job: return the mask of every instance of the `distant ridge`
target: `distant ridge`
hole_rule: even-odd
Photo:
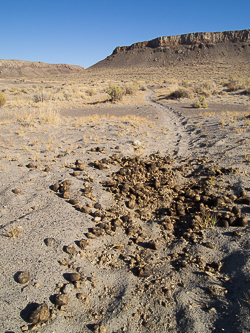
[[[68,74],[75,73],[80,73],[84,71],[84,68],[76,65],[58,64],[51,64],[40,62],[34,62],[19,60],[6,60],[0,59],[0,78],[15,77],[25,77],[29,78],[36,77],[44,77],[52,75]]]
[[[111,55],[89,68],[91,69],[112,68],[145,67],[173,66],[185,62],[188,64],[193,64],[201,62],[222,61],[229,62],[240,61],[249,61],[250,53],[250,29],[244,29],[246,30],[217,32],[199,32],[180,35],[159,37],[149,41],[135,43],[129,46],[116,47]]]

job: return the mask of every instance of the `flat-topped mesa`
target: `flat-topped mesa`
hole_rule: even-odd
[[[222,43],[229,42],[245,42],[250,41],[250,29],[243,30],[235,31],[213,32],[202,32],[192,33],[180,35],[160,37],[153,39],[153,40],[135,43],[129,46],[116,47],[112,54],[117,54],[117,53],[131,50],[136,49],[148,47],[150,48],[167,47],[172,47],[180,45],[210,44]]]

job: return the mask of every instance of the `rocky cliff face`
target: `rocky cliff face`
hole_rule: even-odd
[[[172,47],[182,45],[213,44],[229,42],[246,42],[250,41],[250,28],[245,30],[236,31],[214,32],[202,32],[171,36],[159,37],[155,39],[148,41],[143,42],[135,43],[130,46],[116,47],[112,54],[115,54],[121,52],[148,47],[150,48],[167,47]]]
[[[250,29],[240,31],[210,32],[191,33],[189,34],[161,37],[148,41],[136,43],[129,46],[117,47],[110,56],[94,65],[90,68],[91,70],[124,68],[128,69],[135,68],[146,68],[162,67],[164,68],[173,67],[177,68],[183,66],[207,66],[216,67],[216,64],[226,68],[232,68],[241,66],[247,70],[250,65]]]

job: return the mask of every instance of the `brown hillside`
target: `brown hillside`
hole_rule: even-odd
[[[84,68],[79,66],[74,65],[60,64],[51,64],[40,62],[33,62],[17,60],[4,60],[0,59],[0,78],[15,77],[25,77],[29,78],[36,77],[42,77],[52,75],[66,74],[81,73],[84,71]]]
[[[219,63],[227,66],[231,66],[243,64],[245,65],[250,63],[250,29],[245,30],[209,33],[196,33],[174,36],[161,37],[148,41],[136,43],[130,46],[116,47],[112,54],[105,59],[90,67],[90,69],[101,69],[105,68],[110,69],[141,67],[165,67],[167,68],[179,65],[183,66],[210,65],[214,63]]]

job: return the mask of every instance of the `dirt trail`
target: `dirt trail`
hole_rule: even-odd
[[[184,157],[188,156],[191,152],[189,149],[189,142],[191,138],[189,133],[187,131],[185,126],[187,123],[186,118],[184,117],[177,111],[171,106],[168,106],[163,103],[155,102],[152,98],[154,91],[148,87],[150,93],[145,96],[145,100],[153,106],[157,108],[160,113],[160,119],[162,124],[168,128],[168,134],[167,139],[168,149],[173,151],[173,154]]]

